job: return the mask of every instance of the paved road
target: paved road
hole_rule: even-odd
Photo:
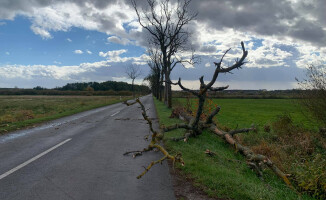
[[[136,176],[142,172],[144,166],[161,157],[160,152],[149,152],[145,155],[134,159],[130,156],[122,156],[125,151],[143,149],[148,144],[142,138],[149,133],[147,124],[142,120],[141,111],[137,104],[128,107],[120,103],[109,106],[81,113],[50,122],[42,126],[5,135],[0,137],[0,200],[8,199],[35,200],[40,199],[44,200],[93,199],[97,200],[104,199],[147,199],[164,200],[175,199],[167,164],[154,166],[142,179],[138,180]],[[156,114],[151,96],[146,96],[141,99],[148,111],[149,116],[155,118]]]

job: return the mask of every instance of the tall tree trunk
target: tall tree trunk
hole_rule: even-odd
[[[132,79],[132,92],[133,98],[135,98],[134,87],[134,79]]]
[[[165,71],[165,75],[166,85],[165,83],[166,89],[165,87],[166,91],[166,97],[167,95],[166,104],[169,108],[172,108],[172,93],[171,86],[170,81],[171,83],[170,76],[170,71],[168,70]]]
[[[168,84],[168,89],[167,87],[168,93],[168,108],[172,108],[172,91],[171,84]]]
[[[160,72],[159,71],[157,78],[156,77],[156,82],[155,86],[156,84],[155,91],[156,89],[155,93],[156,99],[159,99],[160,87]]]
[[[161,78],[159,88],[159,100],[162,101],[163,95],[164,85],[163,87],[164,73],[162,69],[161,74]]]
[[[168,92],[167,91],[168,85],[167,80],[168,82],[168,78],[165,72],[165,80],[164,95],[164,102],[167,106],[168,96]]]

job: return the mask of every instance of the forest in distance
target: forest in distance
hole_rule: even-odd
[[[57,87],[52,89],[48,89],[40,86],[37,86],[33,88],[28,89],[28,88],[24,89],[18,88],[0,88],[0,95],[111,95],[132,96],[132,85],[125,82],[107,81],[102,83],[94,82],[85,82],[69,83],[61,87]],[[150,93],[150,89],[145,85],[136,85],[135,83],[134,88],[135,93],[144,95]]]

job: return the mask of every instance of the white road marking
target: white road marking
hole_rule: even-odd
[[[112,117],[119,113],[121,111],[119,111],[115,113],[111,115],[110,116]]]
[[[30,159],[14,168],[8,171],[1,175],[0,176],[0,180],[11,174],[27,165],[43,156],[57,148],[69,141],[72,139],[70,138],[60,143],[45,151]]]

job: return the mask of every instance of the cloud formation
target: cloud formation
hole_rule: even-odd
[[[212,62],[219,60],[224,51],[231,47],[232,49],[225,59],[225,66],[231,63],[241,54],[240,41],[244,41],[246,46],[249,51],[248,62],[245,66],[249,68],[276,68],[283,67],[288,69],[292,67],[304,68],[309,64],[326,64],[326,0],[271,0],[267,1],[257,0],[231,0],[227,1],[221,0],[193,0],[190,5],[193,11],[198,11],[198,17],[186,27],[192,35],[190,42],[196,53],[202,57],[202,63],[194,68],[211,70]],[[146,46],[148,33],[138,24],[135,13],[128,0],[42,0],[0,0],[0,20],[12,20],[18,15],[26,16],[31,22],[31,30],[45,40],[52,40],[56,31],[69,31],[74,27],[106,33],[108,45],[115,44],[125,45],[124,49],[110,51],[98,50],[100,57],[107,63],[132,63],[142,65],[146,64],[148,57],[144,55],[138,56],[126,56],[128,45]],[[82,50],[75,50],[74,53],[79,54],[86,53],[90,55],[93,53],[86,48]],[[32,67],[44,72],[45,67]],[[138,1],[140,6],[146,5],[145,1]],[[194,76],[187,73],[182,73],[189,78]],[[19,66],[12,65],[12,69],[18,70]],[[0,21],[0,25],[5,26],[6,22]],[[73,41],[67,37],[68,42]],[[182,52],[186,55],[190,52]]]
[[[110,66],[105,60],[100,62],[88,63],[81,63],[80,65],[72,66],[68,66],[46,65],[5,65],[0,68],[0,77],[9,79],[16,78],[29,79],[46,78],[60,80],[74,80],[79,75],[85,73],[93,72],[97,69]]]
[[[99,52],[99,56],[106,58],[108,63],[124,63],[130,61],[132,61],[132,64],[141,65],[146,65],[148,60],[149,60],[149,56],[145,54],[140,55],[142,56],[136,57],[122,57],[121,55],[127,52],[129,50],[125,49],[123,49],[119,50],[109,51],[105,53],[103,52]]]
[[[125,38],[120,38],[116,36],[110,36],[112,37],[108,37],[107,40],[109,42],[115,43],[119,44],[126,45],[131,43],[131,41]]]
[[[81,50],[75,50],[74,53],[77,54],[83,54],[83,51]]]

